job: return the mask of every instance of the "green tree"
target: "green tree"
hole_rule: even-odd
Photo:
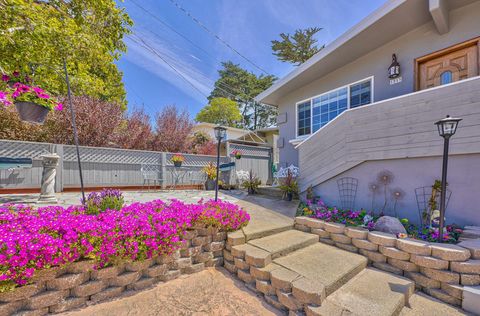
[[[127,48],[122,38],[129,32],[132,22],[126,12],[117,6],[115,0],[50,0],[46,1],[34,0],[0,0],[0,72],[9,73],[18,70],[24,73],[30,73],[34,83],[54,94],[66,94],[66,88],[63,75],[63,59],[66,58],[73,92],[77,95],[87,95],[126,106],[125,91],[122,81],[122,74],[114,63]]]
[[[198,122],[205,122],[217,124],[221,124],[233,127],[237,127],[242,120],[242,116],[239,110],[237,103],[227,98],[221,97],[210,99],[210,103],[200,110],[195,119]]]
[[[314,26],[310,28],[302,29],[297,29],[293,35],[282,33],[280,35],[281,40],[271,40],[273,53],[281,61],[290,62],[296,65],[300,65],[324,48],[324,44],[320,47],[317,46],[317,40],[313,36],[322,29]]]
[[[236,102],[242,116],[242,122],[241,127],[252,129],[267,127],[275,125],[277,112],[275,107],[255,102],[253,98],[271,86],[277,78],[271,74],[267,76],[263,75],[258,76],[244,69],[230,61],[221,63],[223,68],[219,70],[219,76],[209,97],[209,100],[220,97],[227,98]]]

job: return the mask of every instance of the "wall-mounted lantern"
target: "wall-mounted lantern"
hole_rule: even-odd
[[[393,79],[399,77],[400,75],[400,65],[397,60],[396,54],[392,54],[392,62],[388,69],[388,72],[389,78]]]

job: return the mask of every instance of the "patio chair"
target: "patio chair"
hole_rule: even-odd
[[[144,190],[145,185],[147,182],[148,190],[150,190],[150,181],[153,181],[154,188],[157,184],[159,184],[163,183],[164,179],[162,178],[162,174],[160,169],[158,165],[145,164],[141,164],[141,171],[143,178],[142,190]]]

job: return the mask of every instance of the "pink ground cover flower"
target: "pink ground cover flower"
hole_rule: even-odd
[[[84,259],[92,259],[97,262],[96,268],[114,264],[120,260],[143,260],[156,255],[170,254],[181,246],[181,239],[187,229],[197,226],[212,226],[229,231],[238,229],[247,224],[250,219],[249,215],[237,205],[221,201],[211,201],[188,204],[174,199],[167,203],[159,199],[145,203],[136,203],[125,206],[119,210],[106,210],[96,215],[88,215],[82,206],[73,206],[66,208],[55,206],[49,206],[36,209],[26,206],[5,205],[0,207],[0,281],[12,281],[19,285],[27,284],[35,271]]]

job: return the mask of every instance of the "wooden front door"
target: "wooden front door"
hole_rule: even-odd
[[[421,90],[461,80],[479,75],[479,39],[475,39],[443,50],[417,59],[416,62],[417,72],[416,89]]]

